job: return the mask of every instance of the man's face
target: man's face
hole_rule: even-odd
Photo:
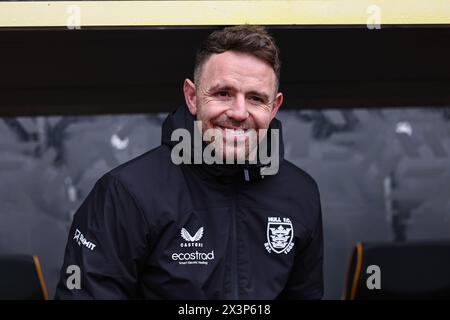
[[[187,104],[190,111],[202,124],[203,133],[209,129],[218,129],[222,132],[224,149],[228,146],[227,152],[232,154],[235,159],[247,159],[250,150],[248,142],[249,138],[249,130],[267,129],[271,121],[275,116],[282,102],[282,93],[275,93],[276,77],[270,65],[259,59],[249,54],[232,51],[227,51],[220,54],[214,54],[203,64],[199,84],[194,85],[190,80],[186,79],[184,85],[184,91]],[[221,153],[225,155],[225,149]]]

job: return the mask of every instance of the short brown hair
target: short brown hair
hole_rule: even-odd
[[[255,25],[240,25],[236,26],[228,27],[212,32],[203,43],[197,52],[194,71],[194,81],[198,83],[201,71],[203,65],[212,54],[218,54],[231,50],[250,54],[262,60],[270,65],[274,70],[276,78],[276,93],[278,90],[281,65],[279,50],[272,36],[268,33],[264,27]]]

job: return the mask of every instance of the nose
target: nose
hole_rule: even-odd
[[[232,105],[227,111],[226,113],[228,117],[237,121],[242,121],[246,120],[249,116],[249,112],[248,112],[246,104],[245,97],[239,96],[237,96]]]

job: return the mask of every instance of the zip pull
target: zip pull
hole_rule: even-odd
[[[249,174],[248,169],[244,169],[244,173],[245,181],[248,181],[246,182],[250,181],[250,177]]]

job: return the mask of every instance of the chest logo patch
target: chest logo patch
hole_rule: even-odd
[[[203,247],[203,243],[199,241],[203,238],[204,234],[204,227],[200,227],[195,233],[194,235],[191,235],[186,228],[182,228],[180,233],[181,237],[185,242],[180,242],[180,247]]]
[[[286,254],[290,252],[294,245],[292,241],[294,232],[292,223],[289,218],[273,217],[268,217],[267,230],[267,241],[264,245],[266,249],[269,253],[274,252],[278,254],[282,253]]]
[[[186,228],[181,228],[180,234],[181,238],[186,242],[180,242],[180,247],[183,248],[180,252],[173,252],[171,255],[171,259],[181,265],[207,265],[214,260],[214,250],[204,252],[201,248],[203,248],[203,244],[200,240],[204,239],[205,227],[200,227],[193,236]]]
[[[191,236],[189,232],[184,228],[181,229],[181,236],[185,241],[192,242],[199,241],[203,237],[204,227],[202,227],[198,229],[194,236]]]

